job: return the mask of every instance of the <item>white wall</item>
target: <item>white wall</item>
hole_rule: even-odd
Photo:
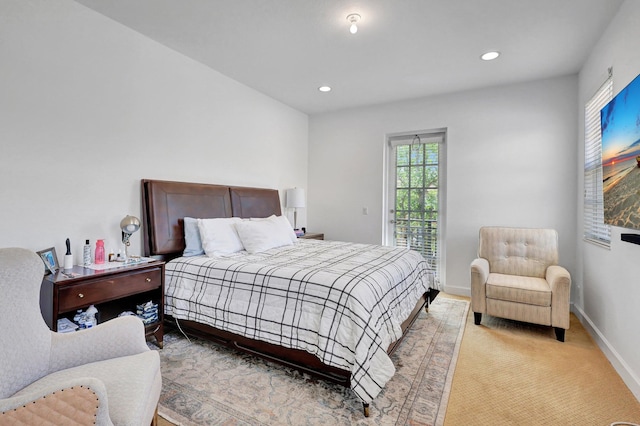
[[[578,251],[578,280],[582,285],[574,301],[576,312],[581,315],[583,324],[590,328],[592,334],[609,359],[636,396],[640,399],[640,310],[638,304],[640,297],[640,246],[620,241],[620,233],[635,231],[615,227],[611,229],[612,239],[610,251],[582,241],[582,198],[578,197],[578,212],[577,221],[579,228],[577,243]],[[584,119],[583,110],[585,102],[590,99],[606,77],[608,67],[613,67],[614,94],[618,93],[640,73],[640,1],[626,0],[604,34],[592,51],[579,76],[579,125],[580,141],[584,140]],[[581,143],[577,154],[579,187],[583,188],[582,162],[585,147]]]
[[[382,243],[383,199],[383,158],[386,134],[447,127],[447,191],[445,244],[446,266],[444,285],[447,292],[470,295],[469,266],[476,254],[478,229],[484,225],[495,225],[556,228],[560,237],[560,260],[573,274],[575,263],[577,164],[575,159],[577,139],[577,76],[569,76],[529,83],[486,89],[312,116],[309,123],[309,200],[307,214],[311,230],[325,232],[326,238],[371,243]],[[362,207],[369,207],[369,215],[362,215]]]
[[[0,247],[19,246],[36,250],[54,246],[61,261],[65,238],[70,237],[77,264],[81,261],[81,247],[85,239],[106,238],[106,248],[120,249],[119,221],[128,213],[140,217],[140,179],[147,178],[268,187],[282,190],[296,186],[306,188],[308,117],[132,31],[111,20],[69,0],[3,0],[0,4],[0,183]],[[140,232],[132,237],[131,253],[140,253]]]

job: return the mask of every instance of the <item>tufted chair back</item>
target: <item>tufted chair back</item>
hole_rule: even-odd
[[[51,346],[51,333],[42,316],[39,307],[40,289],[44,271],[44,263],[35,252],[19,248],[1,248],[0,253],[0,361],[0,378],[0,399],[7,398],[31,383],[48,374]]]
[[[531,229],[500,227],[482,227],[480,230],[478,252],[478,257],[488,259],[490,272],[502,274],[544,278],[548,267],[558,263],[558,236],[556,231],[552,229]]]

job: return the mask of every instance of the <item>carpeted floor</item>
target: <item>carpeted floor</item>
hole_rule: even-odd
[[[190,343],[178,333],[170,333],[165,336],[165,344],[161,354],[163,385],[159,411],[164,420],[159,424],[204,425],[301,425],[374,424],[385,425],[408,424],[425,425],[442,424],[451,381],[468,309],[468,301],[439,297],[430,308],[429,314],[422,313],[393,357],[397,372],[371,406],[371,417],[363,417],[361,403],[349,389],[313,378],[296,370],[265,361],[201,340],[194,340]]]
[[[469,312],[454,377],[444,426],[475,425],[556,425],[607,426],[615,422],[640,423],[640,404],[573,313],[564,343],[558,342],[552,328],[492,317],[484,316],[480,326],[473,324],[473,313]]]
[[[476,425],[553,425],[608,426],[615,422],[640,423],[640,403],[629,390],[575,316],[571,315],[571,324],[564,343],[557,342],[551,328],[484,316],[481,326],[473,325],[473,315],[469,311],[457,361],[443,426]],[[437,300],[454,299],[468,301],[468,298],[440,294]],[[160,419],[160,426],[170,426],[170,422]],[[438,419],[442,420],[443,410],[439,410]],[[163,364],[163,380],[166,377]]]

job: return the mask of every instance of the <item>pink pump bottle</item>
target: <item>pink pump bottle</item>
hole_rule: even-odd
[[[98,264],[103,264],[105,260],[104,240],[99,239],[96,243],[95,256],[95,263]]]

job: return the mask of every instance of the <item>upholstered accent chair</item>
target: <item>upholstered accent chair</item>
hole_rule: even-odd
[[[478,258],[471,262],[471,305],[476,326],[481,323],[482,314],[554,327],[557,340],[564,342],[565,332],[569,328],[570,314],[570,294],[571,278],[569,272],[563,267],[558,265],[558,233],[552,229],[538,229],[495,227],[482,227],[479,232]]]
[[[0,424],[49,424],[148,425],[157,422],[157,408],[161,387],[159,354],[147,348],[142,320],[132,316],[113,319],[90,329],[69,333],[56,333],[49,330],[41,314],[39,300],[44,268],[42,260],[32,251],[16,248],[0,249],[0,361]]]

